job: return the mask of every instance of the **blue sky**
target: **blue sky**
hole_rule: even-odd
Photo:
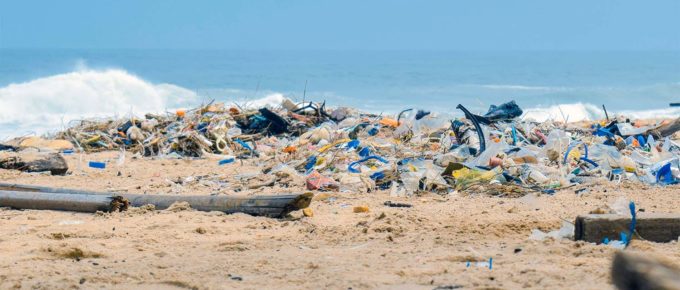
[[[680,1],[672,0],[632,1],[588,0],[555,1],[541,0],[412,1],[392,0],[346,0],[342,1],[306,0],[277,1],[273,0],[225,1],[78,0],[46,1],[23,0],[19,1],[0,0],[0,48],[95,48],[240,49],[253,50],[288,49],[451,50],[680,50]]]

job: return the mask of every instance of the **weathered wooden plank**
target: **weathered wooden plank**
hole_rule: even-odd
[[[17,209],[57,210],[63,211],[90,212],[102,211],[106,212],[117,211],[121,211],[127,209],[127,203],[122,197],[111,195],[95,195],[54,193],[34,192],[0,191],[0,207],[9,207]]]
[[[612,276],[612,281],[618,289],[623,290],[680,290],[680,270],[639,254],[634,254],[621,251],[616,253],[613,260],[611,276]]]
[[[0,183],[0,191],[29,192],[43,192],[43,193],[99,195],[109,196],[113,195],[120,196],[129,201],[130,205],[138,207],[148,204],[153,204],[156,209],[165,209],[175,202],[188,202],[192,208],[201,211],[221,211],[227,213],[244,213],[253,215],[273,217],[281,217],[295,210],[299,210],[308,207],[311,202],[313,193],[298,194],[251,196],[229,196],[219,195],[215,196],[195,195],[173,195],[118,193],[98,192],[79,190],[15,184],[6,184]]]
[[[614,214],[590,214],[577,217],[575,223],[575,239],[598,243],[602,242],[605,237],[611,240],[618,240],[622,231],[630,236],[629,227],[632,218]],[[638,214],[634,237],[656,242],[667,242],[677,240],[680,236],[680,214],[654,213],[648,213],[646,214]]]

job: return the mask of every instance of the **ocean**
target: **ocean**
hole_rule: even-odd
[[[309,100],[320,102],[325,100],[328,106],[352,106],[370,112],[390,114],[410,107],[454,114],[456,105],[463,104],[474,112],[484,113],[490,105],[515,100],[525,111],[523,118],[540,120],[552,119],[573,121],[602,118],[601,106],[605,104],[610,114],[625,114],[634,117],[680,117],[680,108],[669,108],[670,102],[680,102],[680,52],[579,52],[573,51],[489,52],[425,51],[244,51],[222,50],[140,50],[0,49],[0,140],[23,135],[48,133],[68,126],[71,121],[87,118],[117,117],[193,107],[211,101],[265,104],[286,97],[296,101]]]

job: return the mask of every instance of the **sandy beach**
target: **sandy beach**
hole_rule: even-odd
[[[305,217],[298,211],[283,219],[195,211],[184,208],[156,211],[145,208],[134,208],[126,212],[93,214],[51,211],[3,209],[0,213],[3,225],[0,229],[0,288],[5,289],[331,289],[454,289],[613,289],[610,279],[611,258],[617,250],[607,246],[563,239],[547,239],[540,241],[529,239],[532,228],[547,231],[559,229],[564,221],[573,221],[577,215],[606,207],[622,197],[634,201],[642,212],[679,213],[678,186],[659,187],[625,182],[620,184],[602,183],[563,189],[552,195],[529,195],[522,197],[499,197],[467,192],[443,196],[431,193],[405,198],[393,198],[386,190],[359,194],[338,192],[317,194],[311,205],[314,217]],[[212,160],[134,158],[128,153],[124,165],[101,170],[86,167],[87,160],[104,160],[118,158],[118,152],[66,156],[71,172],[65,177],[6,170],[0,170],[0,182],[95,190],[191,195],[196,194],[254,195],[304,191],[303,184],[236,192],[238,175],[259,170],[255,161],[220,166]],[[642,252],[677,265],[680,260],[680,244],[634,240],[626,251]],[[408,203],[412,208],[386,207],[384,201]],[[353,206],[368,206],[368,213],[353,213]]]

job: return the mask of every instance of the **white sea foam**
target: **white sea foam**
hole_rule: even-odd
[[[534,120],[540,122],[548,120],[564,121],[566,120],[570,122],[604,119],[605,115],[602,107],[587,103],[576,103],[572,104],[565,104],[555,105],[548,107],[541,107],[524,109],[523,119],[528,120]],[[624,116],[633,119],[673,118],[680,117],[680,108],[663,108],[665,109],[644,110],[608,111],[609,116]]]
[[[22,83],[11,84],[0,89],[0,136],[5,137],[21,135],[31,132],[42,133],[61,128],[62,123],[76,119],[111,116],[115,114],[122,115],[131,113],[136,114],[147,112],[161,112],[167,109],[180,106],[184,103],[197,102],[197,96],[193,91],[169,84],[153,84],[122,70],[97,70],[81,69],[77,71],[41,78]]]
[[[132,115],[138,116],[147,113],[162,113],[173,109],[197,106],[202,101],[194,91],[171,84],[155,84],[147,81],[124,70],[117,69],[93,70],[81,65],[76,71],[32,80],[27,82],[11,84],[0,88],[0,140],[30,134],[42,134],[62,129],[71,121],[89,118],[101,118]],[[281,104],[285,97],[280,93],[271,93],[260,99],[235,99],[236,103],[249,107],[274,106]]]

